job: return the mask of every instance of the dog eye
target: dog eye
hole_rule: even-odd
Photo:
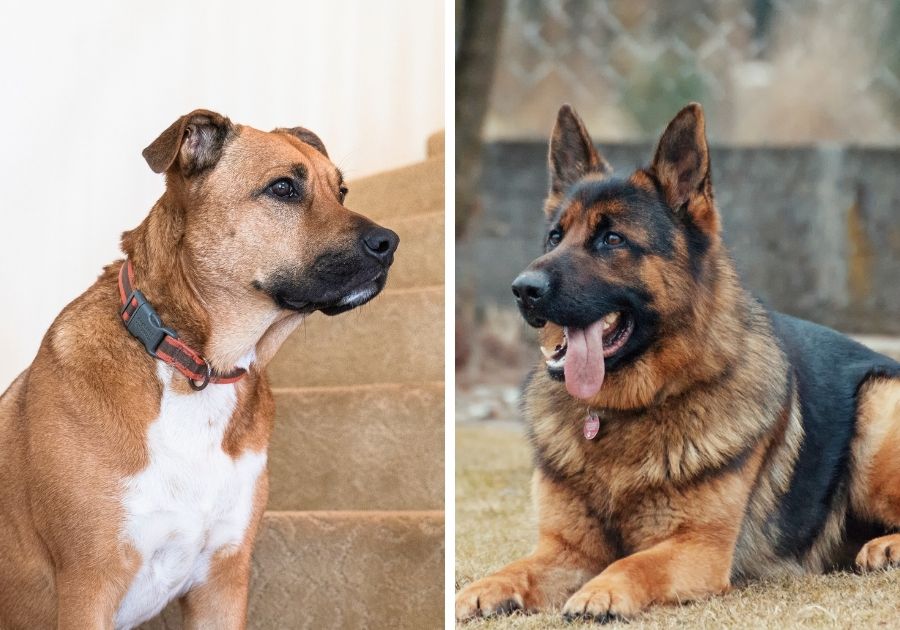
[[[341,203],[343,203],[349,191],[347,187],[343,185],[339,187],[339,198]]]
[[[273,195],[282,199],[289,199],[298,197],[299,195],[291,180],[284,178],[276,181],[269,185],[267,190]]]
[[[563,232],[557,228],[550,231],[547,238],[547,244],[551,247],[555,247],[561,242],[563,238]]]
[[[613,232],[607,232],[603,238],[603,244],[611,247],[615,247],[623,244],[625,240],[623,236],[617,233]]]

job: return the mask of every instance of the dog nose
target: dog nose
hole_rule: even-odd
[[[367,253],[385,264],[391,264],[394,253],[399,243],[399,238],[397,234],[391,230],[381,227],[377,227],[372,229],[364,236],[363,241],[364,248]]]
[[[516,278],[512,284],[512,291],[520,305],[526,308],[532,308],[544,298],[549,293],[550,287],[550,279],[548,274],[542,271],[537,271],[529,270],[522,273]]]

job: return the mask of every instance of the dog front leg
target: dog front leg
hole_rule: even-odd
[[[584,618],[602,621],[618,618],[629,618],[655,603],[676,603],[726,591],[730,585],[730,576],[735,540],[730,536],[723,536],[721,532],[696,531],[681,534],[614,562],[575,593],[564,606],[563,613],[567,620]]]
[[[475,617],[508,614],[517,610],[535,611],[558,605],[596,572],[586,566],[585,559],[551,537],[542,536],[534,553],[504,567],[495,573],[470,584],[456,596],[456,619],[463,620]]]
[[[126,581],[112,580],[105,576],[89,573],[72,571],[58,574],[56,578],[57,598],[57,630],[115,630],[115,617],[118,606],[127,589]]]
[[[533,478],[533,490],[538,510],[539,537],[537,547],[533,553],[506,566],[493,574],[469,584],[457,595],[455,609],[457,619],[462,620],[477,617],[508,613],[518,610],[534,611],[560,605],[583,584],[613,560],[612,551],[596,519],[592,517],[584,502],[569,489],[548,479],[538,470]]]
[[[243,630],[246,626],[250,568],[250,549],[243,547],[226,555],[218,555],[211,564],[208,581],[191,589],[181,600],[185,630]]]

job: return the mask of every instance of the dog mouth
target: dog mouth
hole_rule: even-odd
[[[381,270],[368,280],[355,284],[349,288],[341,291],[336,297],[323,300],[298,300],[285,295],[278,296],[277,302],[284,308],[303,313],[311,313],[319,310],[326,315],[331,316],[338,315],[363,305],[379,294],[386,283],[387,274],[386,270]]]
[[[352,290],[334,304],[329,306],[320,307],[318,310],[329,316],[333,316],[353,309],[363,305],[375,297],[383,288],[386,278],[386,274],[382,273],[373,279],[363,284]]]
[[[632,335],[634,328],[634,319],[625,312],[617,311],[607,314],[584,328],[563,327],[563,341],[552,350],[542,346],[541,350],[550,376],[564,381],[571,396],[582,399],[591,399],[599,393],[604,381],[606,360],[620,352]]]

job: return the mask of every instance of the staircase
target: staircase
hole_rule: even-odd
[[[260,630],[349,628],[426,630],[443,627],[444,533],[444,149],[442,133],[429,138],[426,161],[351,183],[349,207],[398,232],[401,241],[385,291],[368,305],[334,318],[314,314],[286,342],[268,369],[277,407],[275,429],[269,452],[270,498],[254,551],[247,628]],[[142,626],[143,630],[181,629],[178,604],[172,604],[156,619]]]

